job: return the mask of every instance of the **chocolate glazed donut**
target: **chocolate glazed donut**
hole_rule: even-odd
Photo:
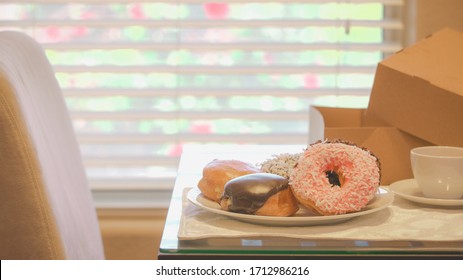
[[[233,179],[226,183],[224,188],[224,192],[220,201],[220,204],[223,210],[240,213],[268,216],[290,216],[297,212],[298,208],[298,204],[289,187],[287,179],[278,175],[267,173],[256,173],[242,176]]]

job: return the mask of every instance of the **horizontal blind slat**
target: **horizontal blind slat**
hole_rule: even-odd
[[[171,190],[175,182],[175,176],[170,176],[168,177],[144,178],[125,177],[112,179],[108,178],[97,178],[89,177],[89,183],[90,187],[94,190],[112,190],[116,189],[130,191],[130,192],[140,190],[150,189],[165,190]]]
[[[240,50],[275,51],[299,51],[322,50],[364,51],[368,51],[395,52],[401,49],[401,43],[346,43],[342,42],[336,43],[262,43],[255,42],[237,43],[218,43],[214,44],[206,43],[155,43],[151,42],[143,43],[125,43],[115,42],[113,43],[77,43],[73,44],[69,43],[45,43],[41,45],[46,49],[58,51],[69,50],[101,50],[106,51],[124,49],[162,51],[177,49],[181,50],[198,51],[205,52],[203,51],[232,50]]]
[[[150,156],[127,156],[123,157],[119,156],[115,156],[99,157],[89,155],[84,157],[84,165],[88,167],[103,166],[140,166],[161,165],[166,167],[175,168],[178,166],[179,161],[179,157],[160,156],[156,155]]]
[[[28,3],[59,4],[59,3],[66,4],[73,3],[88,4],[92,3],[105,4],[114,3],[131,4],[135,1],[131,0],[77,0],[73,1],[65,0],[29,0]],[[369,3],[374,2],[381,3],[385,5],[403,5],[405,0],[349,0],[350,3]],[[323,0],[306,0],[302,1],[292,0],[287,1],[283,1],[287,4],[296,3],[318,3],[322,4],[327,2]],[[173,3],[200,4],[210,2],[205,0],[179,0]],[[249,3],[249,0],[214,0],[214,2],[221,3]],[[274,3],[276,0],[252,0],[252,2],[257,3]],[[174,0],[159,0],[155,2],[161,3],[172,4]],[[137,3],[152,3],[152,0],[138,0]],[[5,3],[17,3],[17,1],[9,0],[4,0]],[[332,2],[346,3],[346,0],[339,0],[341,1],[332,0]]]
[[[249,88],[233,89],[221,88],[223,89],[198,88],[200,89],[186,88],[169,89],[163,88],[150,88],[138,89],[140,88],[114,89],[98,88],[90,89],[64,88],[63,91],[64,96],[71,97],[102,98],[112,96],[122,96],[143,98],[154,97],[174,97],[180,94],[184,96],[206,97],[211,96],[219,98],[225,98],[235,96],[260,96],[265,95],[279,97],[310,97],[332,95],[367,96],[370,94],[370,88],[357,88],[353,89],[343,88],[327,88],[281,89],[268,88],[250,89]]]
[[[288,133],[280,134],[276,133],[266,134],[184,134],[168,135],[154,134],[146,135],[134,134],[130,135],[114,134],[99,135],[97,134],[85,134],[85,135],[77,133],[77,138],[80,144],[143,144],[168,143],[174,143],[178,142],[185,143],[192,142],[201,143],[250,143],[273,144],[296,144],[307,143],[308,136],[304,133]]]
[[[105,65],[93,66],[76,66],[54,65],[55,72],[72,73],[144,73],[164,73],[187,74],[192,74],[196,75],[203,74],[224,74],[228,75],[241,74],[290,74],[307,73],[311,72],[319,74],[334,73],[372,73],[376,70],[376,65],[372,66],[346,66],[342,65],[324,66],[313,66],[309,65],[305,66],[268,65],[258,66],[193,66],[145,65],[140,65],[136,66],[132,65],[124,66]]]
[[[71,118],[85,120],[103,120],[126,121],[138,120],[161,119],[165,120],[186,119],[199,119],[203,120],[212,119],[218,119],[231,118],[245,120],[261,120],[276,121],[299,120],[303,119],[307,116],[307,112],[277,111],[269,111],[271,112],[259,111],[258,109],[254,111],[245,111],[241,110],[229,111],[206,111],[202,112],[186,111],[173,112],[153,111],[129,111],[107,112],[80,112],[70,111]]]
[[[50,19],[38,21],[34,20],[0,20],[0,26],[7,26],[24,28],[32,26],[37,27],[60,26],[60,28],[78,26],[84,26],[88,28],[118,28],[132,26],[141,26],[149,28],[157,27],[158,28],[185,28],[189,29],[196,28],[234,28],[238,27],[245,28],[257,28],[272,27],[287,28],[328,27],[341,27],[348,23],[350,27],[371,27],[387,29],[402,29],[403,25],[401,21],[397,20],[367,20],[345,19],[340,18],[331,20],[327,19],[311,20],[292,20],[288,19],[272,20],[222,20],[218,21],[202,20],[125,20],[118,19],[116,20],[50,20]]]

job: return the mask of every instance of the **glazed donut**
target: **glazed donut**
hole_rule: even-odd
[[[288,184],[288,179],[278,175],[267,173],[256,173],[241,176],[233,179],[225,184],[223,196],[220,201],[221,208],[226,211],[265,216],[291,216],[297,212],[299,208],[297,201],[294,197]]]
[[[207,164],[203,169],[202,177],[198,183],[198,187],[203,195],[207,198],[214,201],[219,202],[223,192],[225,183],[234,178],[247,174],[260,172],[260,169],[255,166],[245,162],[237,160],[225,160],[215,159]]]
[[[369,151],[347,142],[339,140],[332,141],[318,142],[308,146],[290,175],[290,185],[294,195],[301,204],[323,215],[335,215],[358,211],[365,207],[374,196],[380,184],[380,160]]]

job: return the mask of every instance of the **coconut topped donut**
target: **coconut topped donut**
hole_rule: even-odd
[[[380,166],[379,159],[367,150],[345,141],[336,140],[330,141],[318,142],[310,145],[299,159],[290,176],[290,185],[294,195],[301,204],[318,212],[323,215],[333,215],[359,211],[367,205],[374,196],[380,184]]]
[[[287,153],[283,153],[281,154],[277,154],[266,160],[259,164],[261,171],[265,173],[270,173],[278,175],[288,179],[293,169],[302,153],[293,153],[295,154]]]

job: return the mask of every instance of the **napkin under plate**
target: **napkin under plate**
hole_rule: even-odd
[[[393,204],[385,209],[372,214],[354,218],[341,223],[326,225],[284,227],[260,225],[239,221],[229,217],[201,209],[191,203],[186,199],[186,195],[190,189],[185,189],[182,198],[182,212],[178,234],[179,240],[191,240],[224,237],[279,237],[309,239],[337,239],[378,241],[397,240],[438,241],[463,241],[463,208],[445,208],[431,207],[410,202],[398,197],[394,200]]]

